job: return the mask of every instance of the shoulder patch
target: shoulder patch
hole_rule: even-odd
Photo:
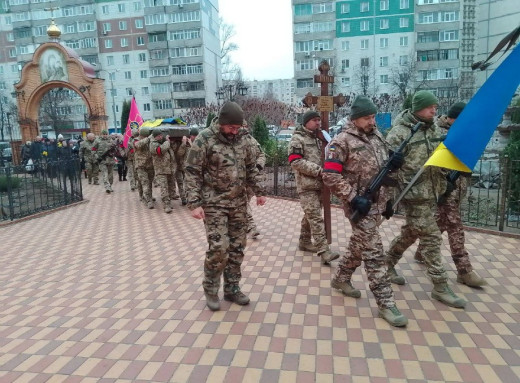
[[[292,153],[295,154],[303,154],[302,148],[298,147],[293,147],[292,149]]]

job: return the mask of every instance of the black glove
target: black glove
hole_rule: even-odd
[[[354,197],[350,204],[351,204],[351,208],[355,211],[359,211],[357,212],[362,216],[366,216],[369,212],[372,204],[371,201],[366,198],[362,196],[357,196],[355,197]]]
[[[382,186],[393,187],[397,187],[398,185],[398,181],[394,179],[387,174],[382,180]]]
[[[404,163],[404,157],[403,153],[398,152],[394,152],[390,150],[389,154],[390,162],[389,160],[390,169],[394,171],[400,169]]]
[[[382,214],[382,216],[386,218],[388,220],[394,215],[393,202],[390,200],[388,200],[386,204],[386,206],[385,210]]]

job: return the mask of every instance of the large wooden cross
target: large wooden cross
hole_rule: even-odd
[[[341,93],[336,96],[329,96],[329,84],[334,83],[334,76],[328,74],[330,67],[327,61],[323,60],[318,67],[320,74],[314,76],[314,83],[319,83],[321,87],[321,96],[314,96],[309,92],[302,101],[305,106],[310,107],[317,104],[317,109],[321,114],[321,125],[322,129],[328,132],[329,130],[329,113],[334,110],[334,105],[340,107],[345,104],[346,98]],[[330,198],[330,190],[325,186],[322,191],[322,195],[325,227],[328,243],[331,244],[331,221]],[[325,145],[322,146],[322,163],[324,162],[325,152]]]

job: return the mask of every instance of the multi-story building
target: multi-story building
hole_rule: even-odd
[[[248,89],[248,95],[252,97],[263,98],[273,98],[279,101],[289,104],[294,104],[298,102],[295,91],[295,83],[294,79],[278,79],[274,80],[264,80],[260,81],[256,80],[252,81],[244,81]]]
[[[109,115],[109,126],[119,128],[122,102],[135,96],[143,119],[170,117],[185,108],[215,101],[215,93],[221,83],[218,0],[104,0],[70,0],[64,1],[2,0],[0,6],[0,91],[11,92],[12,84],[19,81],[20,71],[25,62],[29,61],[37,46],[49,40],[46,31],[53,17],[61,32],[61,43],[75,50],[82,59],[95,65],[99,77],[106,79],[107,111]],[[76,118],[75,125],[84,124],[84,117]]]

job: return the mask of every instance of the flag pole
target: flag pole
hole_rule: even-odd
[[[395,210],[398,204],[407,193],[410,189],[415,183],[420,176],[421,176],[425,169],[424,165],[415,175],[405,188],[397,198],[392,207]]]

